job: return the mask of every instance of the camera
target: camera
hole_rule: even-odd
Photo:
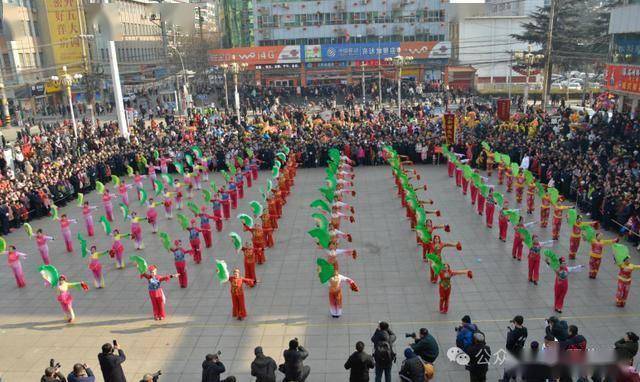
[[[50,359],[50,367],[55,367],[53,368],[59,369],[61,368],[61,364],[60,363],[55,361],[54,359]]]
[[[156,373],[152,374],[152,377],[155,378],[160,377],[158,376],[162,375],[162,371],[160,370],[159,369]]]
[[[414,338],[415,340],[416,336],[416,333],[414,332],[412,333],[405,333],[405,338]]]

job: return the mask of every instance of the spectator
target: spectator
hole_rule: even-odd
[[[275,361],[270,357],[264,355],[262,347],[256,347],[254,350],[255,358],[251,365],[251,375],[256,377],[256,382],[276,382],[275,372],[277,368]]]
[[[358,341],[355,346],[356,350],[348,359],[344,366],[346,370],[350,370],[350,375],[349,382],[369,382],[369,369],[374,368],[374,362],[373,357],[364,351],[364,344],[362,341]]]
[[[456,340],[456,346],[466,352],[468,347],[472,345],[473,341],[473,335],[478,329],[475,324],[471,323],[471,319],[469,315],[466,315],[462,317],[460,326],[456,328],[457,333]]]
[[[303,347],[299,345],[297,337],[289,342],[289,348],[284,351],[284,371],[285,377],[283,382],[305,382],[310,372],[310,366],[305,366],[303,361],[307,358],[309,354]]]
[[[568,335],[567,339],[560,344],[562,350],[585,351],[587,350],[587,341],[583,336],[578,333],[578,327],[575,325],[570,325],[568,329]]]
[[[637,335],[633,332],[627,332],[623,338],[615,342],[615,350],[617,359],[621,361],[627,361],[631,364],[633,364],[633,359],[638,352],[638,343],[639,339]]]
[[[402,364],[399,374],[402,381],[413,382],[425,382],[425,372],[423,363],[417,355],[413,351],[410,347],[404,350],[405,359]]]
[[[524,348],[527,338],[528,334],[527,328],[523,326],[523,317],[517,314],[511,322],[512,325],[508,329],[506,344],[506,350],[517,359],[520,360],[522,357],[522,352]]]
[[[569,334],[568,331],[568,326],[567,322],[563,320],[559,320],[558,316],[551,316],[547,321],[547,326],[545,329],[546,334],[551,336],[558,341],[563,341],[567,339]]]
[[[63,374],[59,371],[59,366],[51,366],[47,368],[46,368],[44,372],[44,374],[41,378],[41,382],[65,382],[67,381]]]
[[[485,342],[485,335],[476,331],[473,336],[473,341],[472,345],[468,347],[467,352],[470,358],[470,361],[466,368],[469,372],[470,376],[470,382],[485,382],[489,364],[491,360],[491,349]]]
[[[162,374],[160,370],[159,371],[153,374],[148,374],[148,373],[144,375],[140,382],[158,382],[159,378],[160,375]]]
[[[127,382],[122,367],[122,363],[125,362],[126,358],[124,351],[119,347],[116,341],[113,346],[111,343],[105,343],[102,347],[102,353],[98,354],[98,358],[103,376],[104,382]],[[116,349],[118,351],[118,355],[113,354]]]
[[[374,346],[375,374],[375,382],[381,382],[383,373],[385,377],[385,382],[391,382],[391,371],[392,363],[395,362],[396,356],[393,350],[393,344],[396,340],[396,336],[390,328],[388,322],[380,321],[378,326],[371,339]]]
[[[202,382],[235,382],[235,377],[230,376],[221,381],[220,375],[226,371],[224,364],[219,360],[219,353],[215,354],[207,354],[202,364]]]
[[[67,378],[68,382],[95,382],[95,377],[91,369],[85,364],[76,363],[73,368],[73,371],[69,374]]]
[[[419,337],[414,339],[414,343],[410,345],[411,348],[414,352],[417,355],[425,362],[430,363],[434,363],[439,353],[439,348],[437,342],[433,336],[429,332],[426,328],[421,328],[419,331]]]

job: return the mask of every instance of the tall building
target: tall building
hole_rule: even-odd
[[[640,0],[627,0],[626,4],[613,9],[610,16],[609,31],[611,36],[610,61],[606,68],[605,75],[606,88],[618,96],[618,110],[640,112],[640,22]]]
[[[224,44],[226,48],[254,46],[254,18],[255,0],[222,0],[222,4],[224,17]]]
[[[295,1],[288,2],[265,0],[252,0],[254,9],[255,46],[291,45],[305,45],[378,42],[381,37],[383,42],[424,41],[448,41],[448,22],[447,3],[439,0],[339,0]]]

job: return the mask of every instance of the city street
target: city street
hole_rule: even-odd
[[[325,169],[300,169],[275,236],[275,246],[266,251],[267,263],[256,268],[260,282],[254,289],[246,289],[248,316],[246,322],[232,319],[228,284],[217,283],[214,259],[226,259],[230,269],[242,266],[242,256],[234,253],[228,232],[242,230],[236,218],[226,221],[222,233],[214,232],[214,248],[205,251],[201,266],[188,260],[189,288],[180,290],[176,279],[163,285],[167,298],[167,320],[154,322],[145,281],[140,279],[133,265],[118,271],[109,257],[102,258],[107,288],[94,290],[87,267],[89,260],[81,258],[77,241],[74,255],[66,255],[58,224],[46,218],[31,223],[57,239],[50,246],[53,264],[72,281],[86,280],[92,288],[88,293],[73,291],[77,322],[66,325],[53,289],[45,287],[37,271],[40,261],[35,243],[21,229],[6,237],[7,243],[30,255],[23,263],[28,287],[18,290],[10,270],[5,264],[0,271],[0,339],[6,348],[0,355],[0,374],[6,382],[38,380],[52,357],[68,371],[75,362],[86,362],[102,380],[96,356],[102,344],[116,339],[128,357],[123,366],[129,381],[138,381],[144,373],[162,369],[162,382],[199,381],[205,354],[219,351],[229,374],[248,382],[254,347],[260,345],[279,364],[283,362],[282,351],[294,336],[311,353],[305,363],[311,367],[309,382],[345,381],[349,377],[343,366],[358,340],[365,342],[367,352],[372,353],[371,336],[379,320],[389,321],[398,338],[394,347],[399,359],[392,369],[395,381],[408,342],[405,334],[426,326],[440,344],[440,356],[435,364],[437,381],[462,381],[469,377],[463,367],[447,361],[446,350],[455,345],[455,328],[467,313],[485,334],[494,353],[504,347],[508,323],[517,313],[524,316],[530,340],[543,341],[545,320],[553,314],[553,274],[543,262],[539,286],[528,283],[526,257],[521,263],[511,259],[512,227],[506,244],[497,239],[497,224],[490,231],[446,173],[446,166],[420,166],[416,167],[429,188],[423,199],[432,198],[443,215],[434,222],[451,225],[451,233],[443,233],[443,241],[461,242],[463,251],[443,251],[453,269],[472,269],[474,278],[454,277],[450,311],[446,316],[437,312],[438,290],[428,279],[429,273],[397,195],[389,166],[356,168],[355,189],[356,224],[343,223],[340,229],[353,235],[353,243],[344,243],[358,250],[358,259],[340,258],[340,272],[358,282],[360,293],[344,290],[344,315],[336,320],[329,315],[327,287],[321,285],[316,274],[315,258],[324,255],[305,232],[314,226],[309,203],[319,197]],[[589,280],[586,271],[571,274],[563,318],[579,327],[590,348],[608,349],[629,330],[640,332],[640,284],[635,280],[626,309],[615,308],[616,269],[608,248],[597,280]],[[164,274],[175,273],[173,259],[143,222],[145,248],[142,254]],[[263,172],[232,215],[249,212],[248,202],[259,198],[258,186],[264,185],[270,173]],[[181,238],[186,246],[188,238],[175,219],[167,222],[159,206],[160,231],[167,231],[173,239]],[[86,235],[80,210],[73,201],[59,211],[79,220],[71,232]],[[554,250],[565,257],[568,252],[569,234],[566,221]],[[103,251],[111,244],[97,223],[95,244]],[[583,241],[575,264],[588,264],[588,245]],[[96,193],[84,197],[99,208],[94,213],[94,222],[104,213]],[[534,226],[531,231],[540,234],[540,241],[550,240],[550,230]],[[497,365],[492,365],[487,379],[495,381],[503,370]],[[113,228],[129,231],[118,210]],[[134,253],[132,242],[126,242],[126,257]],[[134,200],[131,207],[141,214],[145,210]],[[540,216],[537,207],[535,217],[524,217],[529,222]],[[632,263],[640,261],[634,250]],[[196,204],[204,203],[198,194]],[[215,174],[219,185],[222,176]]]

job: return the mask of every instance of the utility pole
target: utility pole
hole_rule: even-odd
[[[550,0],[549,24],[549,28],[547,38],[547,43],[545,57],[544,75],[543,98],[543,111],[546,111],[550,90],[551,79],[552,53],[553,32],[555,19],[556,7],[556,0]]]
[[[0,66],[0,100],[2,107],[2,113],[4,116],[5,127],[10,127],[11,119],[10,115],[9,110],[8,100],[6,94],[4,81],[2,71],[2,66]]]
[[[129,140],[129,131],[125,115],[122,94],[117,57],[115,45],[115,41],[109,41],[109,55],[111,70],[112,81],[114,90],[114,102],[115,100],[117,114],[120,132],[125,139]]]

